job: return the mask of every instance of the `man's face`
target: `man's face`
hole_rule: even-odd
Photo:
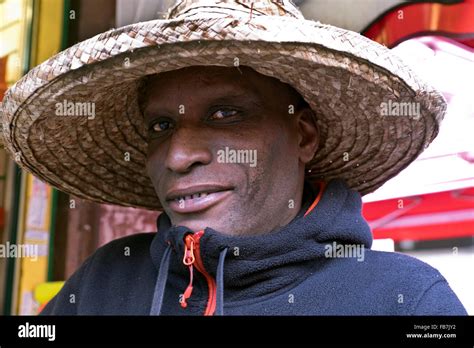
[[[300,209],[303,186],[304,166],[313,156],[318,142],[317,129],[307,108],[297,109],[301,98],[292,88],[275,79],[262,75],[247,67],[233,68],[210,66],[198,66],[162,73],[151,77],[146,84],[143,99],[144,116],[149,132],[147,170],[163,208],[170,218],[173,225],[185,226],[195,231],[210,227],[223,233],[236,235],[266,233],[291,221]]]

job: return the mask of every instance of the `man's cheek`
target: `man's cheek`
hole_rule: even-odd
[[[162,163],[155,161],[149,161],[146,166],[147,174],[161,203],[164,204],[164,200],[165,194],[163,177],[164,173]]]

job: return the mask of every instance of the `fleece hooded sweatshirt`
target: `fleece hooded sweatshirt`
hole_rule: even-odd
[[[192,231],[183,226],[172,226],[167,215],[163,212],[157,220],[158,232],[137,234],[116,240],[100,248],[71,276],[62,289],[43,310],[43,315],[296,315],[465,315],[466,311],[443,277],[437,270],[418,260],[400,253],[374,251],[370,249],[372,241],[371,231],[361,214],[361,197],[341,180],[332,180],[324,188],[316,189],[306,184],[302,209],[289,224],[270,233],[250,236],[229,236],[209,228],[202,231]]]

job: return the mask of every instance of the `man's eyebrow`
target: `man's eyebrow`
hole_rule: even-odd
[[[229,94],[225,94],[212,96],[206,101],[206,105],[210,106],[214,104],[223,104],[230,103],[241,100],[246,102],[260,107],[262,105],[260,100],[257,96],[252,93],[243,91]],[[158,101],[157,103],[156,101],[147,105],[144,110],[145,114],[150,113],[172,113],[178,110],[179,105],[185,105],[185,103],[177,103],[176,107],[170,108],[169,106],[165,106]]]
[[[209,99],[209,103],[222,103],[231,102],[235,100],[246,100],[259,104],[259,99],[258,97],[247,92],[240,92],[242,93],[226,94],[228,95],[216,96],[214,97]]]

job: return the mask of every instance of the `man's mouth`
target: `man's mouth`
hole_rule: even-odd
[[[195,213],[206,209],[220,202],[226,198],[232,193],[233,189],[232,187],[226,187],[215,185],[197,185],[192,187],[169,190],[166,196],[166,200],[173,211],[177,213]]]

